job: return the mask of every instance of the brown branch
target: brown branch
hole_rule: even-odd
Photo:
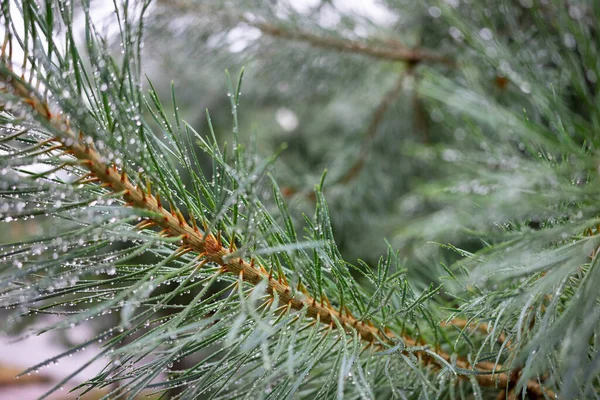
[[[0,70],[0,78],[6,85],[0,89],[6,92],[10,87],[13,94],[20,98],[24,104],[28,105],[36,118],[51,126],[61,136],[52,140],[59,143],[62,151],[75,157],[89,170],[89,176],[95,177],[102,187],[109,188],[115,193],[121,193],[126,203],[133,207],[150,211],[155,215],[138,224],[138,229],[153,225],[160,227],[165,235],[181,238],[182,245],[176,252],[182,254],[191,251],[197,254],[201,260],[199,268],[208,261],[221,266],[221,272],[240,277],[247,283],[255,285],[264,280],[268,285],[267,292],[273,296],[276,292],[281,304],[296,310],[306,309],[307,316],[323,324],[334,326],[334,320],[338,320],[347,332],[356,331],[362,340],[369,345],[383,346],[396,344],[396,338],[388,328],[384,329],[385,335],[369,321],[355,319],[349,311],[339,312],[327,301],[318,303],[304,288],[294,294],[284,276],[273,277],[264,267],[237,257],[230,257],[233,250],[223,246],[220,235],[207,234],[198,228],[195,219],[189,223],[184,219],[180,211],[173,207],[168,211],[161,204],[158,193],[155,195],[143,185],[137,185],[131,182],[124,171],[118,171],[116,167],[106,164],[99,152],[84,140],[83,133],[73,131],[68,121],[61,113],[53,114],[47,104],[29,87],[15,76],[7,74]],[[511,376],[505,372],[494,373],[503,367],[490,362],[477,363],[477,369],[463,358],[458,358],[455,365],[462,369],[488,373],[491,375],[474,375],[478,382],[483,386],[496,386],[505,387],[511,384]],[[551,392],[532,380],[527,385],[528,392],[540,398]],[[417,351],[424,363],[434,365],[438,367],[442,366],[437,359],[424,351]],[[424,344],[406,335],[401,338],[407,347],[420,346]],[[452,364],[451,355],[438,349],[437,355]]]
[[[394,99],[396,99],[402,88],[404,80],[408,73],[409,75],[411,67],[409,67],[409,70],[403,70],[392,88],[387,91],[378,105],[375,110],[368,126],[366,135],[364,136],[359,155],[357,159],[344,176],[340,179],[340,183],[344,184],[348,183],[357,177],[364,166],[369,152],[369,147],[376,135],[379,127],[387,111]]]
[[[490,328],[488,324],[484,323],[477,324],[473,322],[470,322],[465,319],[461,318],[454,318],[447,322],[443,322],[439,325],[443,327],[450,326],[455,326],[459,328],[464,329],[469,328],[473,330],[476,330],[484,334],[488,334]],[[506,347],[509,348],[513,344],[509,341],[508,342],[505,333],[500,333],[500,335],[496,338],[496,342],[500,344],[506,343]]]
[[[35,384],[42,384],[51,382],[53,380],[47,375],[43,374],[39,374],[19,376],[22,372],[21,368],[0,364],[0,388],[7,386],[23,386]]]
[[[411,64],[415,64],[424,61],[438,63],[443,63],[449,65],[454,65],[453,61],[446,57],[432,52],[428,50],[415,48],[407,48],[397,43],[391,44],[368,44],[364,42],[348,39],[325,37],[299,30],[288,30],[282,27],[267,23],[244,20],[246,23],[259,29],[264,33],[274,37],[296,41],[305,42],[314,47],[361,54],[380,59],[392,61],[405,62]]]
[[[375,109],[368,126],[367,131],[363,138],[360,150],[356,159],[347,172],[338,179],[334,184],[346,185],[355,179],[360,173],[365,166],[370,149],[370,145],[377,133],[379,127],[384,118],[385,114],[392,103],[401,91],[405,77],[412,71],[412,66],[409,66],[407,70],[403,70],[398,77],[394,85],[384,95]],[[283,187],[283,194],[286,198],[297,193],[297,189],[290,187]],[[313,192],[306,196],[314,202],[316,199]]]

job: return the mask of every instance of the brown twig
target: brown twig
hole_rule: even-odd
[[[379,127],[387,111],[394,99],[396,99],[402,88],[405,77],[410,73],[412,67],[407,67],[410,69],[401,72],[394,85],[394,86],[387,91],[377,106],[375,110],[368,126],[366,135],[364,136],[359,154],[357,159],[344,176],[340,179],[340,183],[344,184],[348,183],[357,177],[364,166],[369,153],[369,147],[376,135]]]
[[[21,386],[35,384],[39,384],[48,383],[53,380],[48,375],[42,374],[26,375],[18,377],[22,372],[22,369],[17,367],[9,366],[0,364],[0,388],[6,386]]]
[[[364,167],[370,150],[370,146],[377,133],[379,127],[384,118],[385,114],[392,103],[398,95],[402,88],[405,77],[413,71],[410,65],[407,70],[403,70],[399,75],[394,85],[386,92],[374,111],[368,126],[367,131],[363,138],[360,150],[356,159],[347,172],[338,179],[336,183],[346,185],[356,178]],[[297,193],[297,189],[290,187],[283,187],[282,192],[285,197],[291,196]],[[312,192],[306,196],[313,201],[317,200]]]
[[[314,47],[361,54],[380,59],[415,64],[424,61],[428,62],[441,63],[449,65],[454,65],[453,61],[445,56],[437,54],[428,50],[415,48],[411,49],[398,44],[380,43],[374,44],[343,38],[324,37],[300,30],[289,30],[279,26],[263,22],[250,21],[246,19],[245,22],[261,30],[262,33],[275,37],[285,39],[303,42],[307,43]]]
[[[98,151],[84,140],[83,132],[76,133],[62,113],[52,113],[49,106],[29,87],[14,75],[0,71],[0,78],[6,84],[1,90],[6,91],[11,88],[12,94],[20,98],[23,103],[29,106],[35,118],[50,126],[60,136],[53,140],[60,144],[62,151],[78,159],[89,170],[89,175],[95,177],[102,186],[110,189],[115,193],[121,193],[125,202],[132,207],[151,211],[154,216],[145,218],[163,230],[165,235],[181,238],[181,246],[177,251],[179,255],[191,251],[199,255],[202,260],[200,266],[209,261],[220,266],[222,273],[228,273],[240,277],[249,284],[256,285],[262,281],[267,281],[267,292],[272,295],[276,293],[281,304],[296,310],[306,309],[306,315],[321,323],[333,326],[336,319],[347,332],[356,331],[362,340],[369,345],[393,345],[397,342],[390,329],[384,328],[385,335],[369,321],[355,319],[350,312],[339,312],[332,307],[328,300],[320,302],[310,296],[304,287],[295,292],[291,289],[285,276],[273,277],[262,265],[255,265],[253,259],[249,262],[240,257],[230,257],[232,251],[223,245],[220,236],[204,232],[198,228],[195,221],[188,222],[183,217],[180,211],[173,207],[169,211],[161,205],[158,194],[153,194],[146,185],[137,185],[130,181],[125,172],[107,164]],[[488,373],[490,375],[474,375],[482,386],[496,386],[505,387],[511,383],[511,376],[504,372],[494,373],[503,367],[490,362],[477,363],[476,371]],[[526,385],[530,393],[541,398],[550,391],[541,387],[536,381],[531,381]],[[424,351],[417,351],[424,363],[441,366],[437,358]],[[476,368],[465,359],[460,357],[454,362],[458,368],[469,370]],[[408,336],[402,336],[407,347],[419,346],[423,344]],[[452,363],[451,355],[440,350],[435,353],[447,362]],[[142,229],[149,224],[137,225]]]
[[[489,325],[485,323],[481,323],[477,324],[466,320],[462,318],[454,318],[447,322],[443,322],[439,325],[443,327],[450,326],[455,326],[462,329],[469,328],[480,332],[484,334],[489,334]],[[511,342],[507,340],[505,333],[500,333],[496,340],[497,343],[502,344],[506,342],[506,347],[510,349]]]

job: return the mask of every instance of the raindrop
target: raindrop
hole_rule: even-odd
[[[525,8],[532,8],[533,6],[533,0],[520,0],[520,4]]]
[[[519,87],[522,92],[527,94],[531,93],[531,85],[527,82],[523,82]]]
[[[438,18],[441,16],[442,12],[440,8],[438,7],[433,6],[428,9],[428,11],[429,15],[434,18]]]
[[[488,41],[493,39],[493,34],[491,30],[487,28],[484,28],[480,30],[479,34],[483,40],[484,40]]]
[[[570,5],[569,8],[569,13],[570,17],[576,20],[578,20],[582,18],[583,16],[583,12],[580,7],[579,7],[575,5]]]
[[[463,37],[463,35],[461,31],[458,28],[454,27],[450,27],[449,30],[450,35],[456,40],[458,41],[462,41]]]
[[[570,33],[565,33],[563,37],[564,45],[570,49],[574,49],[575,48],[577,43],[576,42],[575,37]]]

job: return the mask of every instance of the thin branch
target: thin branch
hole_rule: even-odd
[[[402,88],[405,77],[411,72],[413,66],[409,66],[407,70],[403,70],[399,75],[394,85],[386,92],[374,111],[368,126],[367,131],[363,138],[360,150],[356,159],[347,172],[338,179],[334,184],[345,185],[357,178],[365,165],[370,149],[371,143],[376,136],[379,127],[384,119],[385,114],[392,103],[398,96]],[[298,193],[297,189],[290,187],[284,187],[284,196],[288,197]],[[306,197],[314,201],[316,200],[314,195],[311,191]]]
[[[46,374],[42,374],[26,375],[22,376],[17,379],[16,377],[22,373],[22,368],[16,367],[0,364],[0,388],[11,386],[25,386],[39,384],[46,384],[52,382],[52,378]]]
[[[344,176],[340,179],[340,183],[344,184],[348,183],[357,177],[364,166],[370,150],[370,146],[377,133],[379,127],[384,118],[385,114],[392,103],[398,96],[403,86],[403,83],[406,76],[412,68],[409,66],[409,70],[403,70],[400,74],[395,83],[394,86],[387,91],[378,105],[375,110],[368,126],[366,135],[364,136],[359,154],[357,159]]]
[[[463,318],[454,318],[447,322],[443,322],[439,325],[443,327],[450,326],[456,326],[457,328],[466,329],[476,330],[484,334],[489,334],[490,328],[487,323],[477,323],[471,322]],[[506,336],[502,331],[499,336],[495,339],[497,343],[502,344],[506,341],[506,347],[509,348],[512,344],[509,339],[508,342]]]
[[[0,90],[5,92],[12,88],[12,94],[20,98],[24,104],[30,108],[35,118],[51,125],[60,137],[53,139],[61,145],[65,153],[74,156],[89,170],[89,175],[95,177],[102,186],[109,188],[116,193],[121,193],[129,206],[151,211],[153,216],[147,217],[148,223],[152,223],[162,228],[165,235],[181,238],[182,245],[177,251],[182,254],[191,251],[205,259],[198,265],[211,262],[220,266],[222,273],[228,273],[242,278],[245,282],[255,285],[262,281],[267,281],[268,285],[267,292],[273,296],[276,292],[280,303],[296,310],[306,309],[307,316],[321,323],[334,326],[336,320],[349,332],[356,331],[362,340],[371,345],[396,345],[396,338],[388,328],[384,328],[385,335],[369,321],[359,321],[351,315],[338,312],[327,302],[320,304],[305,291],[301,295],[295,294],[284,277],[273,278],[262,265],[256,265],[241,258],[228,257],[233,251],[223,245],[219,236],[208,234],[197,228],[196,221],[187,222],[179,210],[172,208],[168,211],[162,206],[157,196],[145,189],[145,185],[137,185],[130,181],[125,172],[105,163],[102,157],[94,147],[83,140],[83,133],[75,133],[62,113],[53,114],[47,104],[36,91],[13,74],[0,69],[0,78],[5,84]],[[459,357],[455,362],[455,366],[464,370],[474,370],[478,372],[475,377],[481,386],[504,387],[514,385],[510,375],[504,372],[494,373],[503,367],[490,362],[477,363],[477,369],[465,359]],[[546,397],[555,398],[551,391],[542,387],[537,381],[532,380],[527,383],[527,392],[541,399]],[[423,350],[417,351],[424,363],[444,367],[437,358]],[[405,335],[402,339],[407,347],[423,346],[423,343]],[[451,365],[453,361],[449,354],[437,348],[436,354]],[[142,222],[139,227],[148,226]]]
[[[380,59],[392,61],[405,62],[411,64],[415,64],[423,61],[450,65],[454,65],[453,61],[447,57],[428,50],[416,48],[408,48],[403,46],[398,43],[391,44],[385,43],[369,44],[364,42],[348,39],[325,37],[299,30],[288,30],[282,27],[267,23],[261,22],[257,22],[245,20],[246,23],[259,29],[264,33],[274,37],[308,43],[314,47],[361,54]]]

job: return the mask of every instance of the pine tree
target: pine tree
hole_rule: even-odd
[[[106,20],[97,17],[100,2],[2,0],[0,79],[0,219],[7,230],[17,225],[40,231],[3,239],[0,248],[0,305],[8,314],[3,329],[16,333],[42,313],[58,317],[34,333],[67,330],[94,319],[98,334],[69,351],[23,372],[38,370],[92,343],[101,343],[101,351],[90,359],[106,361],[106,369],[76,389],[78,394],[104,388],[105,398],[133,398],[155,392],[162,398],[200,399],[365,398],[499,398],[596,398],[600,387],[600,273],[597,268],[600,226],[597,183],[600,117],[598,27],[600,3],[593,1],[530,0],[413,2],[396,0],[370,5],[376,16],[367,17],[347,2],[273,2],[117,1]],[[198,102],[210,102],[210,111],[199,113]],[[158,70],[173,72],[166,84]],[[240,69],[235,79],[221,69]]]

